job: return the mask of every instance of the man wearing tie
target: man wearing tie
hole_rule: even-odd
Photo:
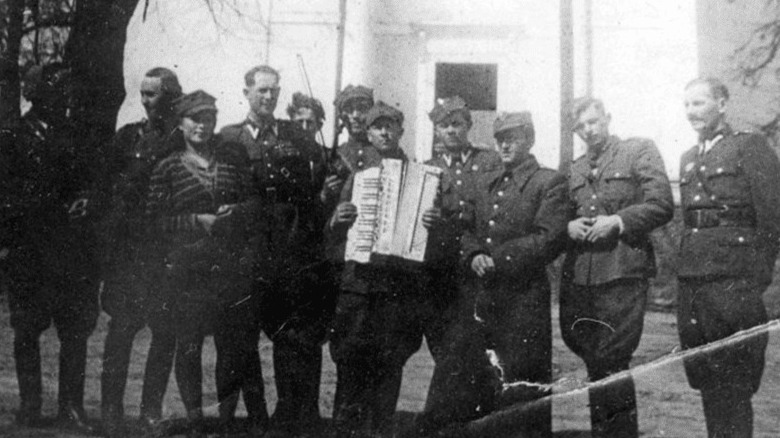
[[[685,110],[692,127],[698,134],[700,142],[682,155],[680,174],[681,201],[685,227],[682,235],[678,271],[680,282],[678,316],[678,328],[682,347],[686,349],[713,342],[768,321],[761,295],[771,282],[780,236],[780,162],[761,134],[734,131],[725,121],[725,110],[729,96],[727,88],[716,78],[699,78],[689,83],[685,90]],[[709,437],[751,437],[753,426],[752,395],[758,390],[764,366],[764,353],[767,343],[766,333],[715,350],[698,353],[683,360],[690,387],[700,390]]]
[[[651,140],[639,138],[621,139],[609,133],[610,116],[600,100],[585,96],[574,102],[574,131],[587,145],[587,152],[572,164],[569,185],[572,208],[577,211],[568,225],[570,244],[564,266],[560,303],[560,321],[563,339],[568,347],[585,361],[591,382],[628,369],[633,352],[637,348],[642,332],[649,278],[655,275],[655,259],[648,233],[671,220],[673,213],[672,193],[661,156]],[[592,437],[638,437],[635,387],[631,376],[607,386],[595,387],[589,391],[592,429]]]

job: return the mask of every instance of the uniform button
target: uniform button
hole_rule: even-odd
[[[723,173],[723,168],[719,168],[715,171],[719,174]]]
[[[692,231],[693,233],[697,233],[698,232],[698,228],[693,228]]]
[[[691,324],[695,325],[697,324],[697,320],[695,318],[691,318],[690,323],[691,321]]]
[[[459,175],[463,172],[459,169],[457,169],[455,173]]]
[[[511,256],[506,256],[506,260],[509,261],[511,261]]]
[[[140,158],[141,156],[140,152],[137,152],[135,155],[136,158]]]
[[[738,240],[740,243],[744,243],[745,240],[744,237],[740,236],[738,239]]]
[[[504,196],[504,192],[502,191],[500,191],[496,194],[500,197],[503,197]]]
[[[492,239],[489,237],[487,238],[486,239],[486,243],[492,243]]]
[[[357,164],[357,166],[361,168],[363,167],[363,163],[362,161],[358,161]]]
[[[493,220],[491,220],[488,222],[489,226],[495,226],[495,221]]]
[[[590,209],[590,210],[595,211],[596,209],[596,207],[595,206],[591,206]]]
[[[267,167],[270,168],[272,167],[272,164],[268,163],[267,162]]]
[[[716,197],[715,195],[711,195],[710,198],[710,199],[714,201],[715,199],[716,201]]]
[[[274,176],[272,173],[270,176],[270,179],[273,179],[274,177]]]
[[[493,207],[494,210],[496,210],[500,207],[499,206],[498,204],[494,204]]]
[[[503,180],[505,182],[509,181],[509,177],[507,177],[505,176]]]
[[[358,152],[358,155],[363,155],[363,151],[361,148]]]
[[[462,185],[462,180],[457,180],[456,183],[458,185]]]
[[[699,195],[695,195],[693,199],[695,201],[700,201],[701,197]]]
[[[698,184],[697,182],[697,187],[702,187],[703,186],[701,182],[699,182]]]
[[[461,200],[459,202],[460,207],[461,206],[465,205],[465,202]]]
[[[704,172],[706,170],[706,166],[701,166],[700,169],[700,171]]]
[[[595,194],[594,193],[591,197],[591,199],[595,199],[593,200],[597,199],[597,195]]]

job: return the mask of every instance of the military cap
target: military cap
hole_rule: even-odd
[[[465,113],[469,121],[471,120],[470,113],[465,101],[460,96],[452,96],[454,97],[442,98],[437,99],[434,108],[429,113],[430,120],[434,123],[438,123],[440,122],[450,115],[456,112],[461,111]]]
[[[176,115],[180,117],[195,114],[201,111],[217,111],[215,104],[216,99],[201,89],[193,92],[183,95],[173,101],[173,105]]]
[[[494,136],[503,131],[516,128],[527,129],[529,128],[533,129],[533,122],[531,113],[527,111],[523,111],[521,112],[501,112],[495,120],[493,126]]]
[[[400,125],[402,125],[404,120],[404,116],[402,112],[380,100],[373,106],[369,110],[366,114],[365,120],[366,126],[370,126],[377,120],[381,118],[389,118],[395,121]]]
[[[350,100],[362,98],[370,100],[373,105],[374,101],[374,89],[359,85],[356,86],[349,84],[340,92],[338,94],[333,104],[339,109]]]

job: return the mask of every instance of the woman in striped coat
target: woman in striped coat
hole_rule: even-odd
[[[152,175],[148,206],[152,222],[167,248],[166,264],[177,340],[175,369],[177,382],[189,419],[196,421],[202,417],[202,383],[201,352],[204,336],[214,332],[218,358],[217,371],[229,372],[231,361],[256,351],[256,344],[242,350],[241,335],[224,322],[239,317],[241,311],[251,305],[251,271],[255,258],[255,237],[260,235],[254,218],[258,217],[259,198],[254,191],[245,150],[242,146],[230,143],[221,143],[214,133],[217,115],[213,97],[200,90],[181,97],[174,103],[179,121],[181,147],[157,165]],[[193,427],[190,436],[202,436],[197,427]],[[221,400],[226,394],[218,394]]]

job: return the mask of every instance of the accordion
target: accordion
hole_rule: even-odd
[[[366,169],[355,173],[351,202],[357,206],[358,214],[357,219],[348,232],[345,255],[345,260],[361,263],[368,263],[379,258],[390,257],[419,262],[424,260],[428,236],[428,231],[422,223],[423,213],[433,206],[437,195],[442,171],[437,167],[394,159],[383,159],[380,166]]]

